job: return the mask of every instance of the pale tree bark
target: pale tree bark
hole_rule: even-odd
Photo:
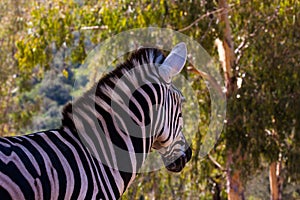
[[[221,63],[224,75],[226,90],[226,94],[227,98],[231,98],[232,95],[236,89],[235,76],[233,72],[233,68],[235,63],[234,47],[232,38],[231,34],[231,30],[230,23],[228,15],[229,7],[226,0],[219,0],[219,9],[224,10],[219,15],[220,22],[223,27],[223,39],[216,39],[215,43],[218,49],[220,63]],[[239,154],[239,150],[233,152],[233,150],[229,148],[227,151],[226,166],[227,187],[228,199],[231,200],[241,200],[245,199],[244,194],[244,189],[243,184],[240,176],[242,172],[238,169],[234,168],[234,164],[244,159]]]
[[[282,170],[282,155],[283,154],[279,153],[277,158],[272,161],[269,166],[269,176],[270,194],[270,200],[281,200],[282,198],[282,186],[283,181]],[[277,131],[273,130],[270,133],[273,138],[278,141],[278,136]]]
[[[221,46],[217,44],[219,53],[221,62],[224,74],[225,81],[225,85],[227,90],[226,92],[227,96],[230,96],[235,88],[234,80],[233,82],[234,77],[232,71],[233,66],[235,61],[234,48],[233,42],[231,34],[231,29],[229,20],[228,15],[229,7],[226,0],[219,0],[219,6],[221,10],[222,8],[222,12],[219,13],[219,17],[220,21],[223,26],[223,33],[222,44]],[[221,55],[220,53],[222,53],[225,55]]]
[[[273,162],[270,164],[269,171],[269,178],[270,186],[271,198],[269,199],[274,200],[279,200],[279,192],[278,181],[278,177],[276,173],[277,171],[277,162]]]
[[[282,198],[282,193],[283,179],[284,181],[282,174],[282,162],[281,157],[280,155],[278,160],[271,163],[269,167],[269,174],[270,192],[270,200],[281,200]]]

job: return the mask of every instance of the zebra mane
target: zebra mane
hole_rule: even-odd
[[[96,91],[96,95],[101,95],[101,93],[100,88],[105,85],[108,85],[113,84],[111,80],[114,79],[119,79],[123,76],[124,72],[128,71],[132,69],[137,66],[136,65],[137,63],[141,64],[145,63],[146,64],[156,63],[154,64],[162,64],[165,58],[165,56],[161,50],[154,48],[140,48],[132,53],[126,61],[122,63],[117,65],[115,69],[110,72],[102,77],[98,82],[94,84],[95,85],[83,95],[80,97],[73,103],[70,102],[64,106],[62,113],[62,127],[67,127],[74,133],[78,132],[77,131],[73,120],[72,114],[73,104],[77,104],[75,103],[79,101],[84,101],[84,98],[89,91],[95,91]],[[96,90],[95,89],[97,86]]]

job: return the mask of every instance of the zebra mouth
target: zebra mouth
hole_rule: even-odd
[[[182,170],[185,166],[186,162],[183,160],[185,160],[184,156],[181,156],[181,157],[176,160],[176,161],[172,163],[167,166],[166,167],[168,171],[174,172],[178,172],[182,171]]]
[[[182,154],[184,155],[182,155],[173,162],[167,165],[166,168],[169,171],[174,172],[178,172],[182,171],[182,170],[185,166],[187,162],[191,159],[192,153],[191,149],[189,148]]]

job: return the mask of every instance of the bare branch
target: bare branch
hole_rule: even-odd
[[[104,25],[102,26],[89,26],[81,27],[80,30],[107,30],[108,28],[109,27]]]
[[[214,11],[210,12],[208,12],[205,14],[196,19],[196,20],[186,27],[178,30],[180,32],[182,32],[189,29],[198,23],[198,22],[206,17],[208,17],[212,14],[218,13],[223,11],[224,9],[225,8],[221,8]]]
[[[215,77],[213,77],[206,73],[198,70],[193,66],[191,65],[187,67],[187,70],[191,72],[201,76],[202,77],[211,84],[211,85],[217,92],[219,96],[223,96],[224,94],[221,87],[220,86],[214,78]]]
[[[223,171],[225,171],[225,170],[222,166],[222,165],[217,162],[209,153],[208,156],[208,157],[213,163],[216,167]]]

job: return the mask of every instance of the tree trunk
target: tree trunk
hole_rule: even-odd
[[[229,188],[228,195],[228,199],[233,200],[241,200],[245,199],[244,195],[244,191],[243,187],[241,183],[240,176],[240,172],[239,170],[235,170],[231,176],[228,174],[230,176],[229,179],[229,183],[228,190]]]
[[[232,70],[233,67],[235,62],[234,50],[233,39],[232,41],[230,22],[229,23],[228,12],[229,8],[226,0],[219,0],[219,6],[222,11],[219,16],[220,22],[222,26],[223,24],[223,31],[222,46],[223,50],[221,50],[218,46],[218,50],[220,57],[220,61],[222,65],[223,71],[224,72],[225,84],[227,90],[226,93],[228,98],[231,95],[235,88],[235,85],[233,81],[234,77]],[[224,55],[220,56],[220,50]]]
[[[236,89],[235,76],[232,69],[234,68],[235,61],[233,39],[232,41],[230,22],[229,23],[228,13],[229,7],[226,0],[219,0],[219,8],[223,10],[219,16],[221,25],[223,25],[223,36],[222,40],[218,39],[216,41],[216,45],[218,49],[220,63],[221,63],[224,74],[225,83],[226,89],[226,94],[227,98],[231,98],[234,93]],[[233,158],[232,160],[234,154],[237,159],[235,162],[236,163],[242,160],[241,155],[240,157],[238,149],[235,153],[228,147],[227,154],[226,166],[227,180],[227,191],[229,200],[241,200],[245,199],[244,196],[244,190],[242,182],[240,176],[241,170],[237,169],[232,170],[232,166],[234,165]]]
[[[228,151],[227,154],[226,168],[227,174],[226,173],[227,181],[227,186],[228,200],[243,200],[245,199],[244,194],[244,188],[242,182],[240,178],[240,170],[236,169],[235,168],[233,172],[232,170],[233,160],[232,161],[233,153],[230,151]]]
[[[277,164],[276,162],[272,162],[270,165],[269,170],[269,176],[270,186],[271,198],[269,199],[274,200],[279,200],[279,193],[278,182],[278,178],[276,174]]]
[[[282,187],[283,179],[281,175],[281,161],[279,160],[280,161],[275,161],[270,164],[269,171],[270,192],[270,200],[281,200],[282,198]]]

